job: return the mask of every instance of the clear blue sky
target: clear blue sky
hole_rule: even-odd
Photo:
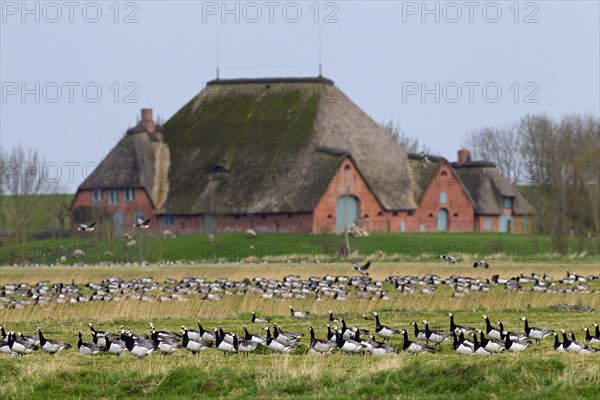
[[[159,116],[166,120],[201,90],[205,82],[215,78],[217,31],[219,36],[221,77],[314,76],[318,74],[320,25],[323,73],[376,121],[394,120],[409,136],[416,136],[438,154],[454,160],[464,134],[485,126],[505,126],[530,113],[544,113],[557,119],[568,113],[600,113],[600,10],[598,1],[488,2],[427,2],[425,11],[422,2],[292,2],[286,1],[228,2],[224,11],[223,2],[149,1],[121,2],[74,2],[73,7],[58,3],[28,2],[26,11],[20,2],[2,1],[1,47],[1,143],[6,149],[19,144],[36,149],[49,160],[60,165],[72,162],[74,175],[70,181],[67,167],[63,167],[61,182],[67,191],[74,192],[88,163],[98,163],[135,121],[141,107],[152,107]]]

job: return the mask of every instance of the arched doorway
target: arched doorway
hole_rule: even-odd
[[[448,213],[447,209],[443,208],[438,211],[437,216],[437,230],[438,232],[447,231],[448,229]]]
[[[339,234],[343,232],[349,226],[358,223],[360,216],[360,203],[357,197],[348,195],[344,195],[337,198],[336,203],[336,232]]]

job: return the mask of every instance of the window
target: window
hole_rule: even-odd
[[[502,207],[505,208],[512,208],[513,202],[513,198],[511,197],[502,197]]]
[[[398,212],[397,211],[393,211],[392,216],[396,217],[397,215],[398,217]]]
[[[384,215],[383,211],[381,211],[377,213],[377,217],[378,215],[379,217]]]
[[[116,189],[110,189],[109,192],[109,204],[118,204],[118,190]]]
[[[101,189],[94,189],[93,192],[93,201],[100,202],[98,201],[102,201],[103,194]]]
[[[351,169],[350,165],[345,165],[344,168],[344,170],[351,170]]]
[[[453,212],[453,217],[458,217],[459,215],[456,211],[454,214]]]
[[[175,217],[172,215],[165,215],[164,218],[164,225],[167,226],[173,226],[175,223]]]
[[[428,216],[429,218],[433,218],[434,214],[433,213],[429,213]]]
[[[289,219],[293,218],[293,214],[292,213],[288,213],[287,216],[287,218],[291,218]]]
[[[409,217],[413,216],[413,211],[411,210],[409,210],[407,214]]]
[[[446,177],[447,175],[447,171],[443,170],[441,172],[441,176]]]
[[[441,192],[440,195],[440,203],[441,205],[445,205],[447,201],[447,197],[445,192]]]
[[[135,223],[137,223],[137,220],[140,219],[144,221],[145,221],[144,214],[144,212],[142,211],[135,211],[134,216]]]
[[[125,201],[131,201],[135,199],[135,190],[132,188],[128,188],[124,189],[124,197]]]
[[[490,216],[486,216],[485,222],[485,226],[486,230],[490,231],[494,229],[493,228],[491,218]]]
[[[364,219],[368,219],[369,218],[369,214],[364,214],[363,217]]]
[[[400,225],[400,230],[401,232],[405,232],[406,230],[406,225],[404,221],[402,221]]]

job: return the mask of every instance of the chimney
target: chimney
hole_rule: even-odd
[[[468,149],[460,149],[459,151],[458,149],[457,160],[457,164],[461,165],[471,161],[471,157],[470,152]]]
[[[152,109],[150,108],[143,108],[145,109],[141,109],[141,121],[140,123],[142,128],[148,133],[154,133],[155,131],[155,123],[153,119],[152,113]]]

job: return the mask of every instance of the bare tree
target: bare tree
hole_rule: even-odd
[[[421,153],[430,154],[431,152],[430,148],[424,144],[419,142],[419,138],[410,137],[397,125],[391,120],[386,123],[380,123],[380,126],[384,128],[395,140],[399,144],[403,146],[408,152],[417,153]]]
[[[56,193],[59,187],[56,182],[43,176],[45,162],[35,150],[26,150],[20,145],[8,151],[0,148],[0,193],[3,199],[2,210],[3,232],[9,233],[17,244],[24,244],[29,237],[32,217],[35,209],[39,206],[41,194]]]

